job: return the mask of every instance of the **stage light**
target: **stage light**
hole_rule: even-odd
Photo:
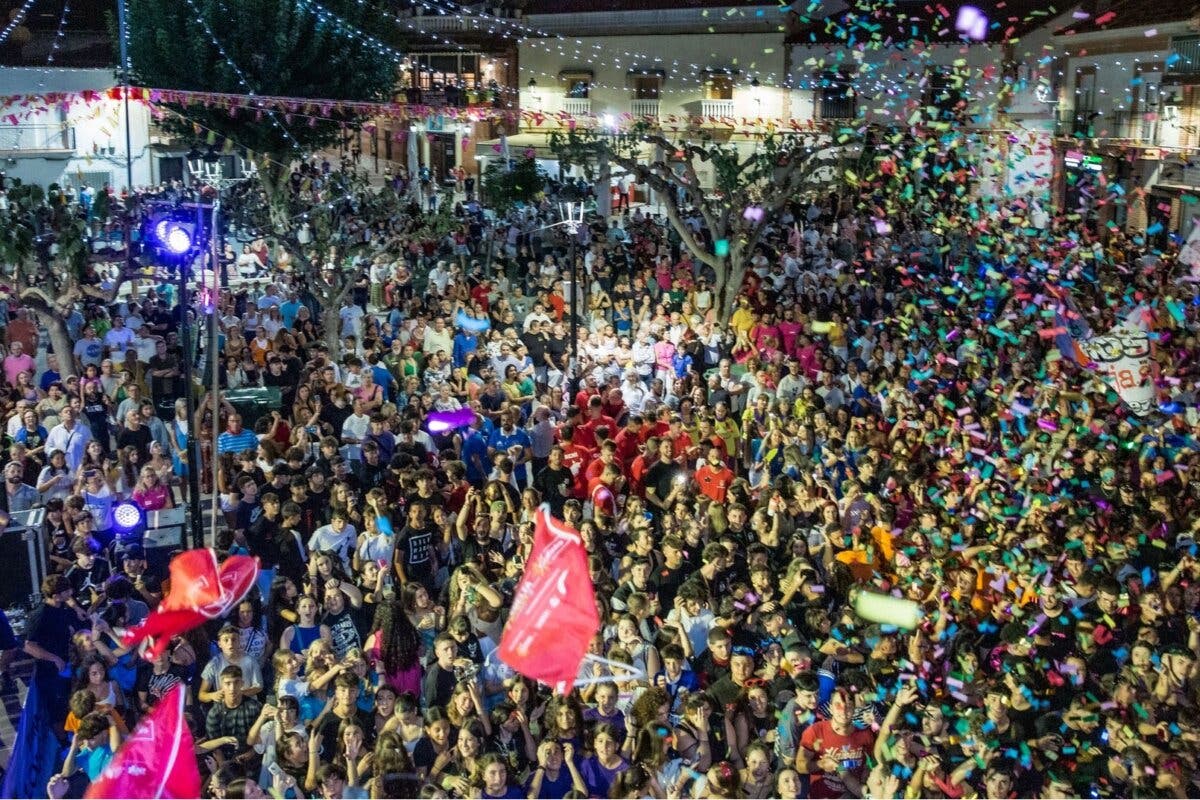
[[[178,255],[182,255],[188,252],[192,246],[192,239],[189,233],[181,227],[177,225],[170,226],[167,234],[162,240],[167,250],[172,253]]]
[[[119,536],[127,536],[136,532],[144,531],[145,523],[145,513],[139,504],[131,500],[119,502],[113,509],[113,515],[114,525]]]

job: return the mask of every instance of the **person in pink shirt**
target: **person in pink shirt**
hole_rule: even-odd
[[[673,360],[676,348],[674,344],[661,333],[664,337],[655,343],[653,347],[656,369],[655,376],[663,381],[665,387],[669,392],[672,387],[675,375],[674,371]]]
[[[784,353],[788,355],[794,355],[796,351],[797,340],[802,327],[799,323],[794,320],[795,309],[789,308],[784,311],[784,318],[779,321],[778,326],[780,337],[780,346]]]
[[[9,386],[16,386],[18,374],[24,371],[28,371],[32,377],[36,372],[36,365],[34,359],[28,354],[24,353],[23,343],[14,340],[9,346],[9,353],[4,360],[4,369],[6,381]]]

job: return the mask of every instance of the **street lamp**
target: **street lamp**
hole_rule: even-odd
[[[221,266],[221,251],[219,221],[222,190],[255,177],[258,169],[244,151],[239,153],[240,177],[224,177],[221,158],[211,145],[203,155],[194,145],[185,156],[193,180],[215,190],[211,210],[211,253],[212,283],[208,300],[212,310],[208,317],[209,351],[207,361],[211,371],[210,388],[213,407],[211,537],[215,544],[220,511],[219,506],[219,479],[218,438],[220,433],[219,412],[218,316]],[[200,518],[200,525],[194,528],[193,537],[198,540],[203,526],[199,511],[198,477],[196,488],[192,492],[195,502],[193,524]],[[181,305],[185,338],[187,334],[186,279],[181,278]],[[191,359],[187,368],[189,413],[194,424],[194,403],[191,390]],[[189,476],[200,468],[199,446],[196,438],[194,465],[189,471]]]
[[[579,291],[576,253],[579,229],[583,226],[585,209],[583,201],[568,200],[559,203],[560,221],[544,227],[546,229],[562,226],[570,236],[569,257],[570,291],[570,359],[567,376],[569,397],[574,395],[574,389],[569,382],[577,379],[579,367],[578,351]]]

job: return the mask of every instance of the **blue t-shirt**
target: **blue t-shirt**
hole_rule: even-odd
[[[487,477],[486,472],[482,472],[475,466],[476,462],[475,456],[478,456],[478,463],[483,465],[484,470],[487,470],[489,462],[487,452],[487,440],[482,431],[475,431],[468,434],[463,441],[461,449],[461,457],[465,465],[467,480],[472,483],[483,482]]]
[[[94,781],[99,778],[103,770],[115,755],[106,743],[95,749],[85,749],[80,752],[83,768],[90,780]]]
[[[280,307],[281,316],[284,326],[290,329],[292,328],[302,304],[297,300],[290,300],[283,303]]]
[[[507,452],[508,449],[519,445],[525,448],[531,448],[531,439],[524,429],[514,427],[511,432],[505,433],[502,428],[497,428],[491,435],[488,441],[488,446],[499,452]],[[524,481],[526,473],[526,467],[524,463],[516,466],[513,473],[518,481]]]

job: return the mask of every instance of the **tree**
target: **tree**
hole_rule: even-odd
[[[13,179],[7,191],[8,207],[0,211],[0,258],[7,278],[21,304],[32,311],[41,325],[48,331],[51,349],[58,359],[60,373],[65,377],[74,374],[73,345],[64,323],[76,302],[87,296],[106,304],[114,300],[123,282],[131,276],[124,274],[105,291],[88,274],[91,235],[86,220],[77,208],[72,208],[58,185],[53,183],[45,189]]]
[[[174,0],[129,0],[129,51],[134,81],[150,87],[329,100],[390,101],[397,79],[397,48],[404,46],[389,3],[384,0]],[[356,273],[347,268],[350,258],[362,249],[363,229],[390,215],[398,202],[390,188],[374,193],[361,178],[339,174],[331,179],[318,202],[291,185],[292,162],[339,141],[347,129],[355,129],[364,120],[338,108],[295,109],[295,115],[247,110],[234,114],[226,110],[191,104],[162,119],[166,128],[190,140],[206,130],[211,141],[227,140],[249,150],[257,169],[259,187],[245,186],[230,205],[283,248],[319,303],[332,353],[337,353],[338,311]],[[312,242],[300,242],[299,227],[306,218],[312,231]],[[330,248],[338,248],[331,264]]]
[[[397,219],[405,203],[389,184],[379,189],[372,188],[364,175],[336,170],[326,177],[325,195],[333,200],[316,203],[302,192],[287,191],[283,196],[285,221],[281,226],[276,223],[278,198],[271,203],[264,189],[251,183],[243,184],[227,201],[226,211],[240,228],[273,236],[291,261],[293,270],[301,276],[318,307],[326,341],[332,355],[339,352],[340,309],[360,272],[363,258],[378,253],[379,225]]]
[[[734,144],[716,141],[707,133],[695,135],[696,141],[684,134],[675,142],[646,123],[637,123],[627,131],[609,134],[597,129],[577,127],[551,133],[550,146],[565,167],[568,163],[589,166],[606,158],[655,191],[669,221],[689,253],[715,273],[716,306],[724,323],[731,318],[751,257],[784,208],[804,189],[814,158],[828,150],[844,146],[820,141],[815,135],[764,133],[756,142],[752,153],[742,155]],[[683,218],[690,207],[699,211],[707,239],[696,235]],[[714,189],[708,190],[701,185],[699,164],[712,163]]]
[[[499,213],[504,214],[517,203],[528,203],[544,192],[548,176],[532,157],[519,159],[508,170],[503,163],[494,161],[489,163],[482,178],[481,192],[486,202]]]
[[[390,101],[397,79],[397,48],[403,45],[388,2],[381,0],[238,0],[232,3],[221,0],[127,0],[129,27],[128,47],[134,81],[144,86],[210,92],[337,100]],[[294,115],[247,110],[234,114],[224,109],[193,105],[173,108],[180,116],[166,115],[160,124],[192,141],[210,131],[252,152],[277,225],[283,224],[289,204],[286,195],[292,160],[336,143],[346,130],[361,125],[362,119],[335,107],[312,115],[298,107]]]

